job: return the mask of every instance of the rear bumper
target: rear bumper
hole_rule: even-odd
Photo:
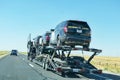
[[[64,39],[64,43],[68,45],[89,45],[89,44],[91,41],[91,37],[67,37]]]

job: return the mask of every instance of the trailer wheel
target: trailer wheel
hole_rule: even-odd
[[[65,72],[63,70],[61,73],[62,78],[63,77],[65,77]]]

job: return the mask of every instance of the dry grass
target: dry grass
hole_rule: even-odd
[[[120,73],[120,57],[108,57],[100,56],[96,56],[92,61],[93,62],[90,62],[98,68],[109,71],[116,73]]]
[[[8,51],[0,51],[0,56],[3,55],[8,54],[10,52]]]
[[[27,52],[19,52],[22,54],[27,55]]]

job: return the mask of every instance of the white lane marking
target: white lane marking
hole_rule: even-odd
[[[35,66],[29,63],[30,66],[33,67]]]

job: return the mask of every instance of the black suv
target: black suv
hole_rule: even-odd
[[[88,22],[80,21],[72,20],[68,20],[66,21],[65,21],[57,25],[55,29],[51,31],[53,32],[50,33],[52,33],[51,35],[50,44],[56,44],[58,46],[67,45],[73,47],[75,47],[77,45],[83,46],[83,48],[89,48],[89,46],[91,39],[91,30],[88,24],[86,23]]]
[[[17,57],[18,51],[16,50],[12,50],[10,55],[16,55]]]

